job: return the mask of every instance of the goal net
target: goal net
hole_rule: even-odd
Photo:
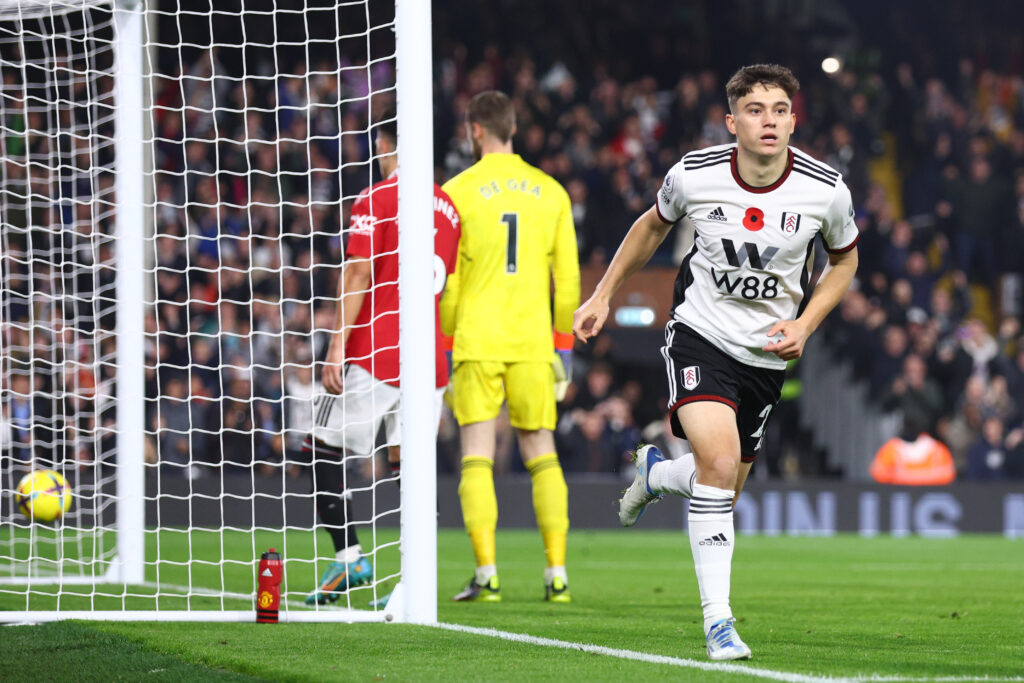
[[[381,176],[373,138],[377,123],[397,111],[402,157],[401,216],[431,207],[430,116],[412,126],[405,111],[430,111],[429,6],[411,2],[275,0],[223,3],[206,0],[0,0],[0,561],[0,621],[35,621],[60,618],[254,620],[260,555],[272,547],[284,557],[280,619],[296,621],[436,620],[434,484],[432,404],[433,349],[411,349],[406,330],[433,326],[431,286],[432,246],[401,228],[403,478],[418,485],[403,487],[387,467],[384,431],[365,452],[325,450],[305,440],[326,403],[377,408],[373,393],[352,389],[332,403],[318,380],[339,311],[338,295],[352,202]],[[362,583],[309,602],[337,549],[316,508],[328,467],[336,501],[348,511],[334,533],[354,530],[373,572]],[[71,508],[52,524],[28,518],[15,493],[22,476],[39,469],[59,472],[72,488]],[[342,409],[339,429],[354,428],[365,416]]]

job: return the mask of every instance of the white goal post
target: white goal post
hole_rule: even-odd
[[[419,340],[433,337],[433,235],[421,226],[433,213],[431,17],[429,0],[274,0],[222,3],[205,0],[0,0],[0,457],[0,623],[69,620],[255,621],[259,555],[273,545],[284,557],[280,621],[392,621],[437,622],[436,473],[433,348]],[[336,552],[317,516],[316,468],[330,456],[300,449],[324,391],[316,380],[334,322],[351,203],[380,177],[374,143],[376,123],[397,117],[400,178],[398,207],[402,452],[401,487],[386,469],[382,435],[371,453],[346,452],[336,466],[355,515],[343,525],[358,530],[363,554],[373,564],[373,577],[321,604],[305,602]],[[15,489],[22,474],[43,468],[59,471],[73,487],[73,508],[52,525],[32,522],[16,506]],[[370,394],[343,400],[375,402]]]

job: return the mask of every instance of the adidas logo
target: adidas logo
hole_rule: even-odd
[[[711,537],[699,541],[698,545],[705,546],[725,546],[729,544],[727,537],[723,534],[719,533]]]
[[[721,207],[717,207],[707,215],[707,219],[719,221],[728,221]]]

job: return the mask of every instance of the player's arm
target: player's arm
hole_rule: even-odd
[[[331,394],[340,394],[343,389],[342,376],[346,343],[362,306],[372,278],[372,268],[370,259],[350,257],[344,264],[342,275],[339,279],[338,306],[335,318],[335,323],[325,363],[322,372],[322,382],[325,389]]]
[[[573,314],[580,302],[580,271],[575,229],[573,224],[571,204],[568,194],[563,192],[558,221],[556,228],[552,258],[552,275],[555,287],[554,302],[554,340],[555,356],[553,360],[553,368],[555,376],[555,396],[558,401],[564,400],[569,386],[573,379],[572,372],[572,359],[574,340],[572,335],[573,323]]]
[[[824,319],[837,305],[851,285],[858,266],[858,254],[855,246],[847,252],[829,254],[829,264],[825,269],[802,315],[795,320],[778,322],[767,332],[770,338],[782,333],[783,338],[765,345],[762,350],[775,354],[784,360],[791,360],[800,357],[807,339],[818,327]]]
[[[458,251],[455,261],[455,266],[452,272],[448,275],[445,285],[443,294],[439,304],[439,310],[442,335],[453,338],[460,291],[460,271],[459,267],[461,262],[462,240],[460,239]]]
[[[559,215],[552,257],[552,274],[555,286],[554,301],[554,328],[557,333],[571,334],[573,330],[573,314],[580,302],[580,271],[575,229],[573,222],[570,201],[566,193]]]
[[[435,228],[435,258],[441,258],[445,272],[445,278],[440,292],[435,291],[435,295],[440,294],[438,301],[438,318],[441,329],[438,331],[443,348],[450,378],[453,371],[452,359],[454,342],[453,332],[460,279],[457,273],[460,249],[462,244],[461,215],[450,196],[445,195],[455,212],[454,217],[445,216],[443,220],[448,224],[442,228]],[[455,292],[445,309],[444,297],[447,292]],[[444,246],[439,248],[437,239],[442,239]],[[439,219],[440,214],[435,214],[435,221]],[[452,241],[444,240],[447,235]],[[449,331],[445,332],[447,326]]]
[[[459,298],[461,289],[461,279],[460,266],[466,241],[462,233],[461,217],[462,213],[453,195],[459,195],[453,179],[443,185],[442,189],[448,196],[456,210],[460,215],[460,233],[454,266],[448,275],[445,285],[444,292],[439,304],[439,313],[442,335],[449,338],[453,337]]]
[[[782,334],[784,338],[772,341],[763,347],[763,351],[775,354],[785,361],[801,357],[806,340],[818,327],[831,310],[837,305],[850,286],[856,273],[858,262],[857,244],[859,232],[854,219],[855,214],[849,189],[841,181],[824,217],[821,234],[829,253],[829,264],[824,271],[803,313],[795,320],[779,321],[767,332],[770,339]]]
[[[605,274],[599,282],[590,298],[576,311],[573,321],[573,331],[578,339],[585,342],[600,332],[607,318],[611,298],[627,278],[648,262],[673,226],[661,219],[657,207],[653,206],[636,220],[616,252]]]

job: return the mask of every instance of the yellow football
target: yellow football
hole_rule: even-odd
[[[37,470],[29,473],[20,480],[15,493],[16,504],[21,512],[32,521],[41,522],[53,522],[70,510],[72,503],[72,494],[71,487],[60,473],[52,470]]]

